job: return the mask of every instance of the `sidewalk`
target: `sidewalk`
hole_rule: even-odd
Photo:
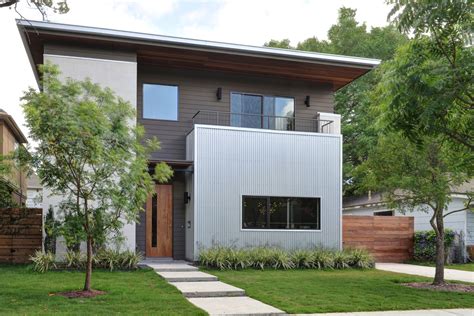
[[[399,273],[409,274],[433,278],[435,274],[435,268],[433,267],[422,266],[409,264],[393,263],[376,263],[376,269],[381,270]],[[445,269],[445,279],[450,280],[468,282],[474,283],[474,272],[465,271],[450,269]],[[473,313],[469,315],[474,315]]]
[[[310,314],[298,314],[300,315],[334,316],[400,316],[449,316],[474,316],[474,309],[434,309],[432,310],[422,310],[400,311],[387,311],[365,312],[360,312],[338,313]]]

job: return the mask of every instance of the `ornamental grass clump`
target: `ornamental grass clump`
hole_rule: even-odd
[[[347,250],[339,251],[320,248],[309,249],[290,251],[275,247],[255,247],[243,248],[216,246],[211,248],[201,250],[199,258],[200,265],[210,268],[215,268],[223,270],[233,270],[250,268],[263,270],[268,269],[338,269],[357,268],[364,269],[374,267],[374,259],[367,251],[358,249],[356,250]]]

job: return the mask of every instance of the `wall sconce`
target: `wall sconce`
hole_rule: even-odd
[[[219,99],[219,102],[222,98],[222,89],[223,88],[219,87],[216,92],[216,95],[218,101]]]
[[[191,199],[191,197],[188,192],[184,192],[184,204],[188,204]]]
[[[310,97],[308,94],[305,99],[304,104],[307,106],[305,107],[310,107]]]

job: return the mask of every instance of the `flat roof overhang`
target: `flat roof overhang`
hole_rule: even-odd
[[[44,44],[52,44],[78,46],[136,53],[138,65],[153,65],[169,67],[228,72],[251,75],[266,76],[331,84],[335,91],[368,72],[379,64],[380,60],[274,48],[243,45],[183,38],[83,26],[34,21],[17,20],[19,30],[36,76],[38,79],[38,72],[37,65],[43,63]]]

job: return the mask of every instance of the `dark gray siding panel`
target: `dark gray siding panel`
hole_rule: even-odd
[[[221,111],[226,112],[230,111],[230,92],[240,92],[295,97],[295,117],[313,119],[318,112],[334,113],[333,92],[331,86],[321,84],[287,80],[267,77],[258,77],[201,71],[168,69],[141,65],[138,69],[137,103],[138,107],[138,123],[144,126],[148,137],[157,136],[161,143],[161,150],[152,154],[152,158],[157,159],[181,160],[185,158],[185,135],[192,127],[192,116],[199,110]],[[179,86],[179,104],[178,121],[151,120],[142,118],[142,90],[143,83],[171,84]],[[216,97],[216,89],[222,87],[222,100],[218,101]],[[304,100],[308,94],[311,98],[311,107],[305,107]]]
[[[185,259],[185,210],[184,201],[183,197],[185,188],[185,181],[183,172],[176,172],[173,181],[173,259]]]
[[[183,197],[185,186],[184,174],[180,172],[176,172],[172,182],[173,188],[173,259],[184,259],[185,255],[185,209]],[[140,223],[137,223],[136,228],[136,239],[137,249],[144,254],[146,249],[146,212],[140,212]]]
[[[145,211],[141,212],[140,211],[139,219],[139,223],[136,224],[136,242],[137,250],[145,254],[146,244],[146,215]]]

